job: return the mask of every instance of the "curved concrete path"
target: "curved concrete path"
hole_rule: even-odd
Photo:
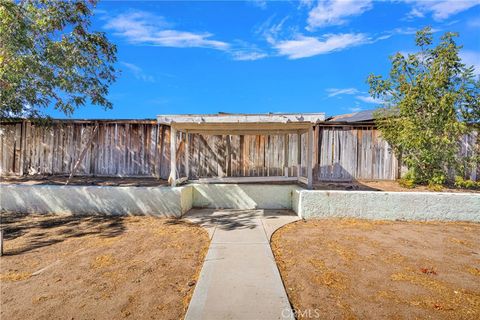
[[[197,284],[187,311],[185,319],[189,320],[208,319],[273,319],[294,319],[292,311],[273,255],[270,246],[270,238],[274,231],[283,225],[300,219],[291,210],[231,210],[193,209],[186,214],[185,218],[206,228],[211,238],[211,243]]]

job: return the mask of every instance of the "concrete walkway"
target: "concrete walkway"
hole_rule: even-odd
[[[294,319],[293,314],[269,244],[270,237],[275,230],[288,223],[299,219],[291,210],[229,210],[193,209],[184,217],[206,228],[211,238],[211,243],[197,284],[185,318],[189,320],[208,319],[266,319]]]

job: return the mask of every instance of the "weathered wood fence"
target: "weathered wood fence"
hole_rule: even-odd
[[[138,177],[150,176],[167,179],[170,172],[170,127],[158,124],[155,120],[56,120],[49,126],[39,126],[28,121],[0,123],[0,172],[1,176],[14,175],[69,175],[77,163],[75,175]],[[190,138],[190,178],[226,176],[277,176],[281,175],[296,176],[296,164],[298,157],[296,149],[297,134],[279,135],[212,136],[192,134]],[[381,137],[373,125],[320,125],[315,127],[314,176],[316,180],[329,181],[347,181],[357,179],[393,180],[397,178],[400,170],[398,162],[388,145]],[[177,163],[179,173],[184,173],[184,134],[180,133],[177,140]],[[301,141],[302,149],[300,157],[303,171],[306,166],[305,141]],[[469,138],[462,144],[465,152],[469,152],[476,141]]]
[[[317,180],[324,181],[376,180],[393,180],[398,178],[408,169],[401,165],[386,141],[381,138],[380,133],[373,123],[369,124],[356,123],[348,125],[331,123],[318,126],[319,131],[317,148],[318,154],[316,165]],[[460,156],[471,156],[480,148],[477,132],[462,137],[460,144]],[[465,168],[465,178],[476,180],[480,177],[480,165],[477,164],[469,168]]]
[[[138,177],[149,176],[167,179],[170,172],[170,126],[159,125],[154,120],[110,121],[106,120],[92,121],[65,120],[55,121],[49,126],[40,126],[27,121],[14,123],[2,123],[0,129],[0,174],[5,175],[68,175],[79,161],[74,175]],[[287,156],[284,152],[285,136],[204,136],[192,133],[190,140],[190,156],[191,178],[223,176],[255,176],[284,175],[284,156],[288,157],[288,169],[290,175],[296,175],[296,148],[290,148]],[[185,154],[182,144],[186,135],[178,132],[177,147],[177,163],[179,173],[184,173],[183,159]],[[296,146],[296,135],[289,135],[286,140]]]
[[[380,132],[372,126],[321,126],[319,132],[318,147],[319,153],[317,163],[317,179],[325,181],[349,181],[354,179],[375,180],[395,180],[399,175],[399,163],[388,144],[380,137]]]

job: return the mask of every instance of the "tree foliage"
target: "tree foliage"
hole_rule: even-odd
[[[398,53],[391,57],[392,67],[388,78],[371,74],[368,79],[371,96],[384,100],[384,106],[375,115],[377,123],[382,135],[409,169],[407,176],[416,183],[442,184],[452,177],[451,170],[460,170],[470,161],[478,161],[478,159],[468,159],[459,157],[460,138],[471,130],[479,130],[480,118],[480,79],[474,75],[474,67],[463,64],[459,56],[459,51],[462,47],[456,43],[455,39],[459,34],[447,32],[440,39],[439,44],[435,46],[432,30],[428,27],[416,32],[416,45],[420,50],[416,53],[405,55]]]
[[[71,1],[30,0],[18,1],[0,0],[0,117],[37,117],[43,115],[42,109],[51,106],[69,115],[78,107],[88,103],[111,109],[111,103],[107,99],[109,85],[116,79],[116,71],[113,65],[116,61],[116,46],[110,43],[104,33],[89,30],[96,0],[88,1],[81,0]]]

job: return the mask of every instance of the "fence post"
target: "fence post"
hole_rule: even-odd
[[[0,229],[0,256],[3,256],[3,229]]]
[[[26,151],[25,152],[26,146],[26,120],[23,120],[21,125],[20,142],[20,150],[19,169],[19,176],[23,176],[24,174],[25,159]]]

